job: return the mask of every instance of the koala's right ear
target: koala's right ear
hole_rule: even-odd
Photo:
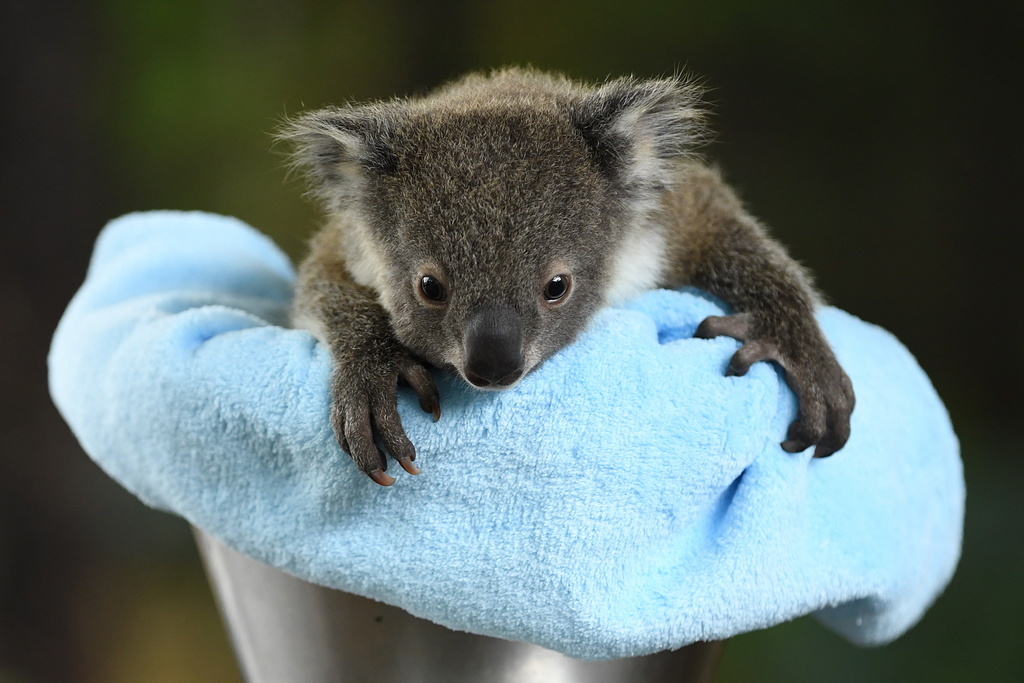
[[[275,136],[277,140],[291,145],[290,166],[305,176],[309,185],[309,193],[321,202],[328,211],[337,211],[348,205],[358,196],[367,178],[374,175],[394,173],[396,161],[392,146],[393,136],[404,117],[404,106],[398,101],[353,107],[332,107],[305,113],[284,123]]]
[[[678,76],[673,78],[643,80],[627,77],[611,81],[587,93],[574,103],[571,112],[572,120],[589,146],[593,159],[608,178],[630,195],[639,197],[671,184],[676,176],[673,160],[691,153],[702,137],[705,116],[700,106],[701,87],[685,77]]]

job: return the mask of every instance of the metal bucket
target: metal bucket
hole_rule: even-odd
[[[601,661],[578,660],[532,644],[453,631],[395,608],[358,596],[308,583],[232,550],[198,529],[194,533],[245,678],[251,683],[313,683],[343,681],[378,683],[507,683],[582,683],[711,681],[724,642],[699,643],[677,650],[640,657]]]

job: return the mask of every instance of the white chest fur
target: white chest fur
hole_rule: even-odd
[[[665,239],[663,232],[658,226],[649,224],[635,229],[628,234],[620,247],[612,265],[611,276],[606,296],[606,304],[611,305],[621,304],[645,291],[655,288],[661,281],[666,268]]]

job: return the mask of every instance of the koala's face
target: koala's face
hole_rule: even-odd
[[[348,215],[347,265],[357,281],[376,290],[400,341],[429,362],[456,370],[473,385],[485,388],[506,388],[576,337],[609,295],[623,298],[657,282],[661,250],[660,236],[641,219],[659,200],[661,190],[673,181],[674,161],[687,150],[701,119],[696,103],[699,89],[677,78],[648,81],[623,78],[593,88],[536,72],[512,69],[485,76],[471,75],[427,97],[313,111],[290,123],[279,137],[295,145],[294,164],[307,172],[313,193],[330,213]]]
[[[603,302],[609,251],[616,242],[615,211],[606,182],[588,152],[587,144],[566,117],[503,109],[487,112],[414,116],[390,139],[392,169],[373,178],[364,205],[384,268],[376,284],[400,342],[428,361],[454,370],[475,387],[497,389],[510,387],[550,355],[573,340]]]

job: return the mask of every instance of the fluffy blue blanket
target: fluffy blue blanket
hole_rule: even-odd
[[[402,422],[418,450],[419,477],[408,476],[392,462],[396,485],[383,489],[361,474],[337,445],[328,424],[328,352],[307,333],[284,328],[293,284],[292,264],[269,240],[236,219],[200,213],[151,212],[113,220],[100,237],[84,284],[57,328],[50,356],[50,393],[87,452],[104,470],[149,505],[176,513],[242,552],[310,581],[377,599],[454,629],[532,642],[584,659],[634,656],[761,628],[811,612],[857,644],[884,643],[912,626],[947,584],[959,558],[965,493],[957,442],[944,407],[914,358],[889,333],[832,308],[818,316],[858,394],[847,448],[827,460],[785,453],[778,445],[795,413],[793,397],[771,364],[757,363],[746,377],[723,376],[737,341],[691,339],[698,322],[721,308],[694,291],[654,291],[600,314],[586,333],[509,392],[481,392],[438,374],[444,417],[435,424],[405,389],[400,397]]]

